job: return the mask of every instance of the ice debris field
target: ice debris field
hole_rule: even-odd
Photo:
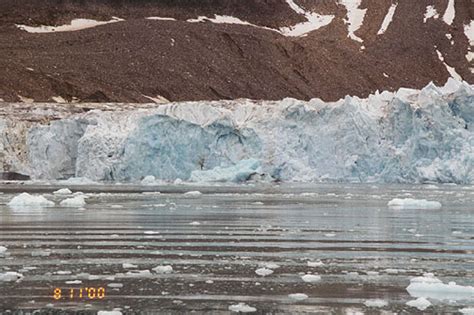
[[[401,89],[396,92],[377,93],[365,99],[349,96],[340,101],[329,103],[316,99],[307,102],[293,99],[278,101],[252,101],[248,100],[174,103],[156,106],[152,108],[121,111],[108,111],[92,110],[86,113],[75,114],[46,124],[31,124],[26,133],[26,162],[6,151],[11,156],[1,157],[11,163],[10,168],[22,173],[29,174],[35,179],[63,179],[78,177],[99,181],[139,182],[145,178],[161,181],[228,182],[244,182],[250,180],[275,180],[291,182],[318,182],[322,181],[408,183],[430,182],[468,184],[474,183],[474,90],[472,85],[450,79],[443,88],[430,84],[421,90]],[[5,135],[9,128],[0,128],[0,145],[8,146]],[[9,125],[3,120],[2,126]]]

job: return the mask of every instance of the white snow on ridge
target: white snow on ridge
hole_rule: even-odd
[[[187,22],[191,23],[195,23],[206,22],[206,21],[218,24],[233,24],[246,25],[256,27],[261,27],[256,25],[232,16],[220,15],[215,15],[213,16],[215,17],[211,18],[204,16],[200,16],[196,19],[188,19]]]
[[[297,37],[304,36],[313,31],[323,27],[331,23],[334,17],[333,15],[322,15],[305,10],[299,6],[292,0],[286,0],[291,9],[297,13],[303,15],[308,20],[289,27],[284,27],[277,29],[256,25],[232,16],[214,15],[213,18],[202,16],[200,16],[196,19],[189,19],[186,21],[192,23],[209,22],[220,24],[234,24],[250,26],[277,32],[288,37]]]
[[[70,24],[63,25],[59,26],[40,26],[36,27],[24,25],[15,25],[20,29],[30,33],[42,33],[65,32],[77,31],[81,30],[91,28],[103,25],[108,24],[124,21],[123,19],[117,18],[115,17],[108,21],[98,21],[90,19],[76,19],[72,20]]]
[[[293,9],[296,13],[306,16],[307,22],[299,23],[293,26],[289,27],[280,28],[281,33],[286,36],[295,37],[303,36],[313,31],[321,28],[330,24],[335,17],[332,15],[321,15],[308,11],[306,11],[295,3],[293,0],[286,0],[292,10]]]
[[[428,19],[433,18],[433,19],[437,19],[439,18],[439,14],[436,9],[433,5],[429,5],[431,6],[427,6],[426,11],[424,17],[424,23],[426,23]]]
[[[145,18],[148,20],[152,20],[169,21],[178,21],[174,18],[166,17],[158,17],[153,16]]]
[[[339,3],[343,4],[346,8],[347,12],[347,17],[345,21],[348,26],[348,37],[354,40],[362,43],[364,41],[359,37],[354,34],[363,24],[363,23],[367,9],[358,9],[361,4],[361,0],[339,0]]]
[[[382,23],[381,27],[377,33],[377,35],[379,35],[384,34],[386,30],[387,30],[393,19],[393,17],[397,8],[398,4],[399,3],[393,3],[389,9]]]
[[[445,12],[443,16],[443,21],[447,24],[451,26],[455,18],[455,0],[449,0],[449,2]]]
[[[465,24],[464,27],[464,32],[466,36],[469,40],[470,45],[473,46],[474,46],[474,21],[472,21],[468,24]]]
[[[450,75],[450,76],[456,80],[461,81],[463,80],[461,76],[456,72],[455,68],[450,66],[446,63],[442,54],[439,50],[436,50],[439,60],[443,63]]]

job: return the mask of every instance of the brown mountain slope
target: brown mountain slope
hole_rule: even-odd
[[[134,1],[61,1],[4,0],[0,4],[0,99],[7,101],[50,101],[59,96],[65,100],[147,102],[160,96],[173,101],[246,98],[259,99],[280,99],[286,97],[305,99],[317,97],[327,100],[339,99],[347,94],[365,96],[377,90],[393,90],[403,87],[419,88],[432,81],[442,85],[450,76],[459,76],[467,82],[474,83],[473,64],[468,62],[468,52],[471,48],[465,27],[473,21],[474,13],[472,0],[454,0],[454,17],[450,13],[450,0],[398,0],[363,0],[353,8],[346,3],[358,0],[321,1],[313,0],[288,1],[284,0]],[[68,24],[72,19],[85,18],[106,21],[118,16],[125,21],[69,32],[30,33],[15,26],[21,24],[31,26]],[[309,13],[328,18],[329,23],[301,36],[286,36],[278,29],[307,21]],[[252,25],[188,21],[203,16],[213,19],[215,15],[237,18]],[[438,16],[424,19],[429,6],[433,6]],[[364,11],[362,23],[354,28],[357,15]],[[146,17],[167,17],[176,20],[151,20]],[[392,5],[395,9],[392,20],[387,17]],[[385,20],[389,22],[385,32],[380,32]]]

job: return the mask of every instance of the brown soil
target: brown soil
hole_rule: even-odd
[[[332,23],[303,37],[289,38],[267,29],[238,25],[203,23],[187,23],[186,19],[202,16],[231,15],[260,26],[276,28],[291,25],[306,19],[292,10],[284,0],[227,0],[133,1],[91,0],[77,1],[43,0],[3,0],[0,5],[0,101],[20,101],[21,97],[39,101],[50,101],[58,95],[68,101],[101,102],[150,102],[149,97],[161,96],[171,101],[228,99],[244,98],[273,100],[288,97],[307,99],[317,97],[327,100],[336,100],[348,94],[363,97],[378,90],[395,90],[401,87],[421,88],[431,81],[442,85],[450,75],[436,53],[436,48],[442,53],[447,64],[454,68],[469,83],[474,83],[474,75],[466,58],[470,44],[462,26],[474,18],[474,6],[471,0],[456,0],[456,19],[451,27],[441,20],[449,0],[437,0],[435,5],[441,17],[423,22],[426,6],[433,3],[427,0],[400,0],[393,20],[385,34],[376,35],[391,3],[389,0],[363,0],[360,8],[368,8],[363,26],[355,33],[364,40],[363,46],[347,37],[346,9],[336,1],[298,0],[298,4],[317,13],[336,15]],[[116,15],[126,21],[74,32],[32,34],[18,29],[14,24],[41,25],[60,25],[76,18],[91,18],[108,21]],[[145,20],[148,16],[173,17],[178,21]],[[446,37],[447,32],[452,35],[452,41]]]

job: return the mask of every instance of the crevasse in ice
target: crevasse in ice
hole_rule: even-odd
[[[238,181],[250,177],[253,172],[263,174],[276,180],[289,181],[396,182],[414,183],[430,181],[435,182],[474,183],[474,86],[450,80],[442,89],[430,84],[422,90],[402,89],[394,93],[387,92],[377,93],[365,99],[350,97],[329,104],[316,98],[308,102],[291,99],[255,102],[246,100],[207,102],[171,103],[151,109],[122,112],[109,112],[93,111],[30,130],[28,146],[32,174],[37,178],[87,177],[93,180],[138,181],[149,175],[163,180]],[[253,161],[250,171],[248,161]]]

